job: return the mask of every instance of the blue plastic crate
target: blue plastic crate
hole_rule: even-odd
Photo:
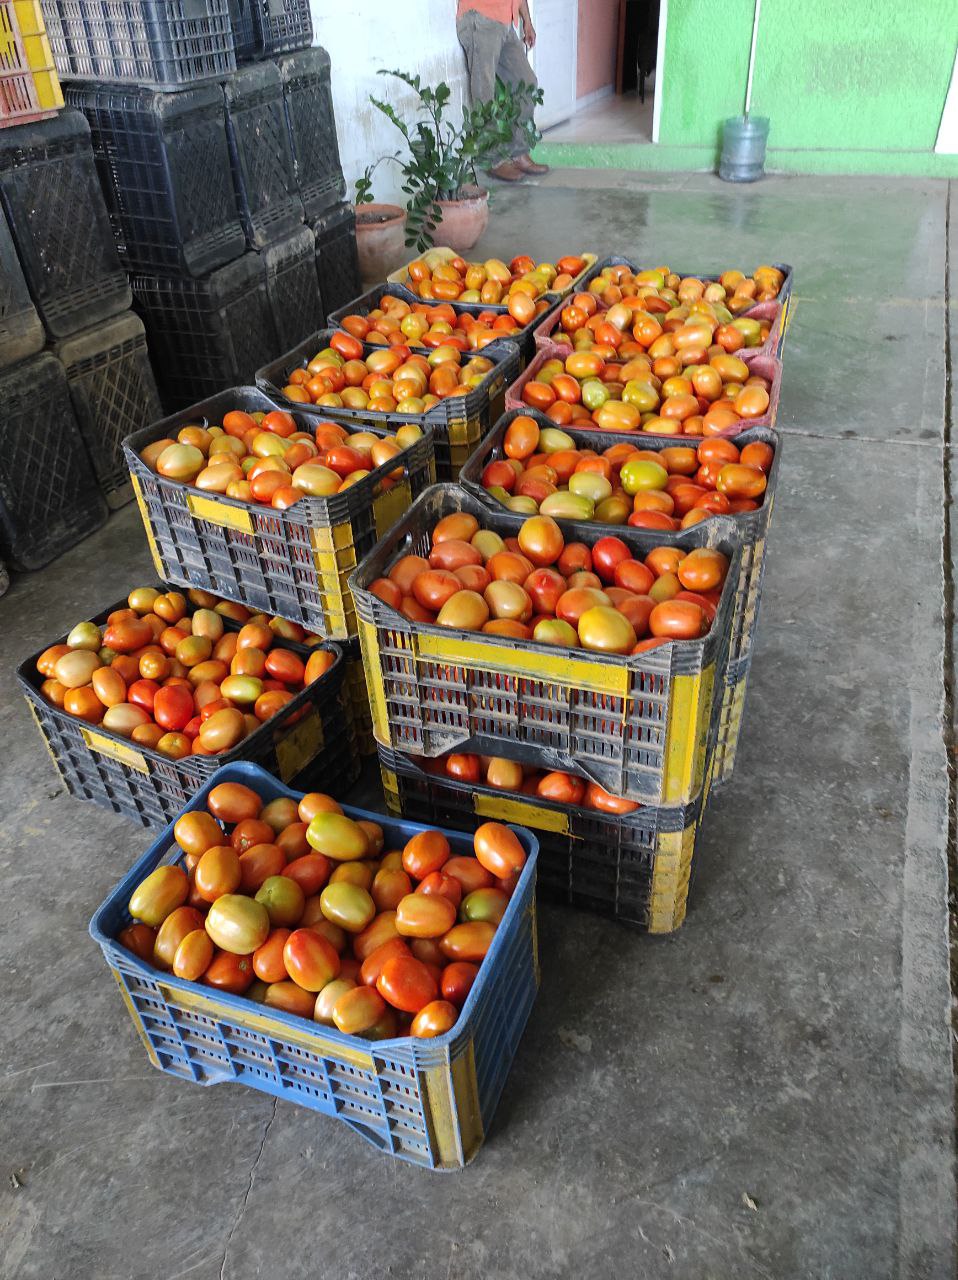
[[[127,907],[135,887],[157,866],[182,860],[171,823],[95,913],[89,928],[116,979],[153,1065],[181,1079],[205,1085],[236,1081],[338,1119],[383,1152],[430,1169],[459,1169],[475,1156],[487,1133],[538,988],[539,976],[534,893],[539,842],[526,828],[514,828],[529,858],[454,1030],[433,1039],[401,1038],[372,1042],[152,968],[113,940],[131,920]],[[222,767],[183,810],[204,809],[209,791],[223,781],[237,781],[251,787],[266,800],[298,795],[255,765],[239,764]],[[383,826],[386,848],[400,848],[425,826],[344,805],[344,812],[356,819],[368,818]],[[446,830],[454,854],[473,854],[471,835]]]

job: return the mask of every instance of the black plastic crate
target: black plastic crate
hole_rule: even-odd
[[[7,222],[0,206],[0,368],[13,364],[39,352],[44,344],[44,330],[31,299]]]
[[[133,83],[173,89],[207,79],[223,78],[235,69],[236,63],[228,0],[42,0],[49,25],[51,45],[58,70],[63,78],[97,82]]]
[[[303,226],[289,236],[263,250],[262,255],[266,268],[267,289],[279,348],[285,350],[296,346],[322,326],[323,305],[319,290],[316,268],[314,235],[308,227]]]
[[[53,120],[0,130],[0,194],[28,287],[45,326],[52,336],[61,337],[98,323],[130,306],[131,298],[128,280],[119,260],[91,149],[89,125],[79,111],[66,109]]]
[[[53,356],[45,352],[0,374],[0,527],[0,548],[6,561],[19,571],[39,569],[100,527],[107,518],[107,505],[98,488],[75,416],[64,369]]]
[[[133,499],[129,470],[123,454],[122,443],[126,436],[158,418],[161,413],[158,391],[148,356],[145,332],[141,321],[129,311],[91,330],[86,330],[60,342],[53,351],[65,367],[75,414],[100,486],[110,507],[117,509]]]
[[[257,63],[241,69],[224,84],[227,132],[236,200],[248,242],[251,247],[261,248],[296,229],[304,220],[303,204],[297,189],[291,144],[285,116],[282,81],[277,67],[271,63]]]
[[[291,141],[297,182],[307,221],[311,222],[343,201],[346,195],[346,186],[341,167],[331,90],[329,55],[324,49],[315,46],[277,60],[277,65],[283,82],[285,113]]]
[[[260,46],[264,57],[306,48],[312,44],[313,32],[309,0],[260,0],[254,11],[254,19],[259,25]]]
[[[17,679],[66,788],[74,797],[90,801],[152,828],[171,822],[193,796],[223,764],[241,761],[257,763],[285,782],[295,779],[306,788],[342,794],[357,780],[361,768],[353,724],[346,705],[344,687],[347,665],[341,649],[330,644],[337,660],[327,672],[294,696],[289,703],[228,753],[210,757],[192,755],[176,761],[97,725],[86,723],[47,701],[40,690],[44,678],[36,671],[37,652],[17,667]],[[99,626],[111,610],[127,606],[124,598],[93,619]],[[281,642],[305,658],[307,652],[302,646]]]
[[[316,239],[316,257],[320,291],[327,314],[342,307],[360,294],[362,290],[355,236],[355,213],[351,205],[343,203],[313,221],[312,226]]]
[[[259,25],[256,20],[256,12],[262,0],[229,0],[229,6],[236,59],[238,63],[255,59],[262,55],[261,40]]]
[[[249,251],[240,258],[199,279],[138,275],[133,278],[135,305],[145,324],[152,363],[165,407],[169,412],[210,396],[227,386],[250,382],[265,353],[279,349],[267,294],[265,263],[261,255]]]
[[[226,134],[223,92],[219,85],[211,84],[172,93],[130,86],[73,86],[67,89],[67,101],[83,112],[90,126],[94,152],[121,259],[130,271],[200,275],[238,258],[245,250],[245,236],[236,205]]]

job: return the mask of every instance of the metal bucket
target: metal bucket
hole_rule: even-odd
[[[753,182],[763,177],[766,149],[770,123],[767,117],[739,117],[726,118],[723,128],[723,141],[719,172],[720,179],[731,182]]]

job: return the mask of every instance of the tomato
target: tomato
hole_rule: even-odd
[[[271,827],[266,823],[258,819],[245,819],[236,824],[230,838],[230,843],[238,853],[244,852],[253,845],[272,842],[274,833]]]
[[[412,1021],[410,1028],[410,1035],[416,1038],[431,1038],[445,1034],[453,1028],[458,1018],[458,1011],[455,1005],[445,1000],[434,1000],[421,1008]]]
[[[339,954],[327,939],[308,928],[300,928],[291,933],[284,946],[283,957],[286,970],[295,983],[307,991],[317,992],[339,975],[341,965]]]
[[[449,777],[476,784],[481,778],[481,761],[477,755],[454,753],[448,756],[445,763],[445,772]]]
[[[705,616],[701,607],[690,601],[669,600],[656,606],[649,617],[649,629],[653,637],[673,639],[693,639],[701,636],[705,625]]]
[[[172,732],[177,732],[182,730],[196,712],[192,691],[181,685],[165,685],[156,692],[151,713],[159,726]]]
[[[454,571],[465,567],[482,565],[482,557],[480,551],[469,542],[453,539],[448,539],[436,545],[430,553],[429,562],[432,569],[439,570]]]
[[[613,654],[628,654],[636,642],[637,637],[631,623],[625,615],[613,607],[599,605],[582,612],[577,625],[578,636],[583,648]]]
[[[215,952],[212,960],[201,977],[203,983],[232,994],[243,994],[254,980],[254,973],[250,956],[234,954],[223,949]]]
[[[332,1011],[333,1021],[338,1029],[345,1034],[359,1035],[373,1027],[385,1014],[387,1006],[385,1001],[378,991],[365,986],[359,986],[344,992],[336,1002]]]
[[[251,846],[238,856],[241,873],[241,888],[243,893],[254,895],[269,877],[280,877],[286,866],[285,853],[276,845],[269,842]]]
[[[370,892],[377,909],[380,913],[394,910],[402,898],[413,891],[411,877],[402,869],[382,869],[375,874]]]
[[[307,897],[317,894],[327,884],[333,864],[324,855],[311,852],[301,857],[297,857],[283,868],[280,874],[297,883]],[[278,847],[282,848],[282,834],[277,841]]]
[[[172,967],[174,975],[188,981],[196,981],[200,979],[211,964],[214,954],[214,944],[202,926],[185,935],[178,945],[173,958]]]
[[[369,952],[362,961],[360,972],[360,981],[367,986],[375,986],[382,969],[387,961],[397,956],[409,956],[410,952],[406,941],[398,935],[394,935]]]
[[[678,565],[677,575],[682,586],[691,591],[708,591],[719,587],[724,581],[728,568],[728,559],[719,551],[708,548],[695,548]]]
[[[488,888],[474,891],[463,899],[460,908],[460,917],[461,921],[485,920],[497,925],[501,920],[508,906],[509,896],[498,888]]]
[[[282,874],[278,874],[265,879],[256,892],[255,899],[267,909],[271,927],[294,927],[302,917],[305,906],[305,895],[302,887],[294,880]]]
[[[376,981],[376,988],[380,995],[395,1008],[411,1013],[416,1013],[439,996],[438,985],[427,967],[420,961],[410,956],[393,956],[386,961]]]
[[[446,898],[452,903],[454,907],[458,907],[462,897],[462,887],[459,881],[451,876],[445,875],[440,871],[435,871],[424,877],[416,889],[417,893],[427,895],[438,895]]]
[[[465,856],[453,856],[443,865],[443,874],[456,879],[460,882],[464,896],[477,889],[493,886],[495,876],[485,869],[475,857]]]
[[[465,961],[478,964],[482,961],[490,947],[495,933],[496,926],[488,921],[474,921],[457,925],[444,935],[439,944],[443,953],[450,961]]]
[[[400,935],[412,937],[437,938],[446,933],[456,921],[456,906],[447,898],[437,894],[427,894],[413,893],[403,898],[396,908],[396,929]]]
[[[641,806],[637,803],[613,796],[591,781],[585,788],[584,806],[600,812],[617,815],[624,815],[635,811]]]
[[[270,984],[265,994],[264,1003],[269,1006],[293,1015],[308,1019],[313,1019],[316,997],[312,991],[305,989],[293,981],[285,980]]]
[[[437,612],[450,600],[463,589],[462,583],[456,575],[448,569],[426,571],[419,575],[413,583],[412,594],[419,604],[433,612]]]
[[[447,839],[440,831],[429,830],[418,833],[409,840],[404,848],[402,859],[404,871],[415,879],[422,879],[433,872],[441,869],[451,856],[451,850]]]
[[[230,782],[218,784],[212,789],[207,798],[207,806],[212,814],[224,822],[231,824],[238,823],[246,819],[258,817],[262,807],[262,801],[256,793],[242,784]]]
[[[298,815],[302,822],[309,824],[318,813],[331,813],[342,814],[342,808],[333,798],[323,793],[311,792],[304,795],[301,799],[298,806]]]
[[[250,955],[267,939],[270,927],[269,917],[264,905],[244,895],[228,894],[219,897],[211,905],[205,921],[205,928],[216,945],[223,950],[240,955]]]
[[[176,909],[167,916],[160,927],[156,937],[153,954],[153,962],[157,967],[168,970],[172,968],[175,954],[182,940],[190,933],[204,928],[204,918],[201,912],[190,906],[184,905]]]
[[[330,920],[350,933],[360,933],[370,922],[376,914],[375,904],[368,892],[358,886],[344,883],[329,884],[323,889],[320,898],[323,914]]]
[[[330,1026],[334,1025],[333,1012],[336,1003],[342,995],[355,988],[357,984],[352,980],[341,976],[329,983],[316,995],[313,1016],[316,1022]]]
[[[517,535],[520,549],[536,568],[553,564],[559,559],[564,547],[564,537],[558,524],[550,516],[534,516],[524,522]]]
[[[477,965],[467,962],[458,961],[447,965],[442,973],[441,984],[441,993],[444,999],[450,1002],[458,1008],[462,1008],[479,974],[479,969]]]
[[[585,785],[582,780],[568,773],[560,771],[556,771],[547,774],[540,779],[536,786],[536,792],[539,796],[562,804],[573,805],[581,805],[585,790]]]
[[[189,881],[186,873],[181,866],[168,865],[157,868],[138,885],[129,902],[130,915],[147,925],[158,928],[171,913],[186,902],[189,892]]]
[[[361,963],[380,946],[398,936],[396,924],[396,913],[393,909],[379,913],[370,923],[353,937],[353,951],[356,957]]]
[[[156,930],[143,923],[136,922],[122,929],[117,936],[117,940],[121,945],[139,958],[148,962],[152,962],[153,951],[157,934]]]
[[[477,859],[482,867],[497,879],[506,878],[516,871],[521,871],[526,862],[526,854],[518,838],[513,830],[501,823],[489,822],[477,828],[474,835],[474,846]]]
[[[255,975],[264,982],[271,983],[285,981],[289,976],[284,959],[284,949],[291,932],[288,928],[273,928],[265,941],[252,955],[252,964]]]
[[[307,832],[307,840],[313,849],[334,861],[349,861],[367,857],[369,852],[369,842],[366,834],[356,822],[342,813],[320,811],[310,820]]]

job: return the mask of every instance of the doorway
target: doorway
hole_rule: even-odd
[[[551,116],[540,116],[545,141],[560,143],[650,143],[657,141],[660,93],[662,79],[668,0],[577,0],[576,92],[572,110],[556,123]]]
[[[569,119],[576,111],[576,92],[578,37],[578,0],[529,0],[529,9],[536,32],[536,43],[530,54],[530,61],[543,93],[543,103],[536,113],[536,119],[540,129],[547,129]]]

